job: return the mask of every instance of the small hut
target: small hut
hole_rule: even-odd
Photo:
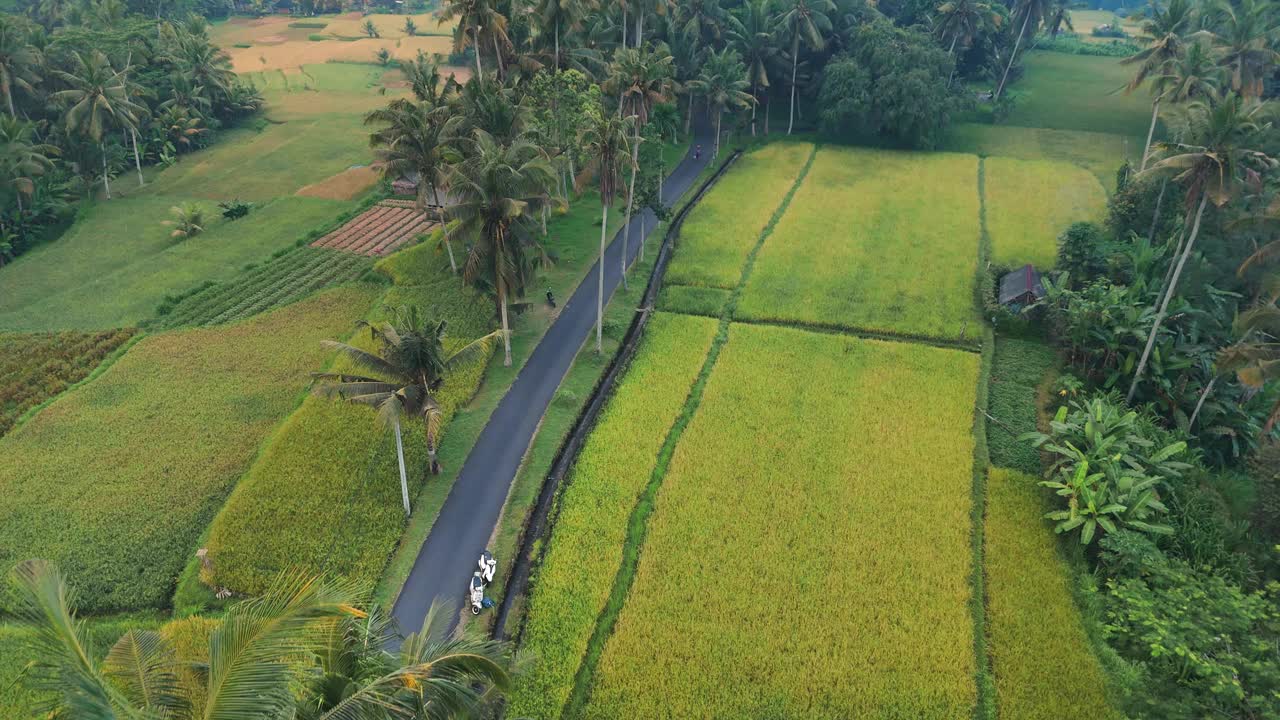
[[[1000,280],[999,293],[999,300],[1000,304],[1015,311],[1033,304],[1044,297],[1045,293],[1040,274],[1032,265],[1028,264],[1022,268],[1014,270],[1004,275]]]

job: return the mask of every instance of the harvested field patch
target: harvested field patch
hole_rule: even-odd
[[[177,579],[214,512],[256,456],[263,439],[295,407],[309,373],[321,366],[327,354],[319,340],[344,335],[372,301],[369,289],[337,289],[238,325],[153,335],[142,340],[98,378],[60,399],[0,441],[0,570],[21,560],[37,556],[55,561],[81,591],[81,607],[92,612],[167,606]]]
[[[336,230],[311,243],[311,247],[327,248],[369,256],[380,256],[387,255],[416,237],[430,231],[436,224],[415,208],[403,206],[394,202],[383,202],[354,218]]]
[[[916,336],[971,340],[979,335],[980,320],[973,304],[979,237],[978,159],[971,155],[822,147],[806,177],[758,255],[736,314],[743,319],[799,323]]]
[[[325,30],[328,34],[340,37],[366,37],[364,26],[367,20],[373,22],[382,38],[406,38],[405,25],[406,18],[412,19],[416,27],[418,36],[444,36],[452,38],[453,30],[457,23],[457,19],[441,22],[433,11],[411,15],[376,13],[362,15],[358,13],[345,15],[330,21]]]
[[[316,197],[335,200],[351,200],[358,197],[377,184],[381,176],[380,170],[368,165],[349,168],[322,181],[301,187],[295,194],[303,196]]]
[[[86,377],[104,360],[134,335],[132,328],[88,333],[72,332],[17,334],[0,333],[0,436],[6,434],[24,413],[55,396]]]
[[[659,313],[653,317],[638,353],[602,414],[579,457],[563,494],[551,543],[539,567],[530,601],[531,615],[523,633],[522,647],[536,654],[538,661],[519,683],[510,701],[511,717],[557,718],[570,693],[579,664],[621,562],[629,518],[635,503],[651,477],[656,457],[701,368],[718,325],[714,320]]]
[[[989,158],[984,161],[984,190],[987,227],[992,247],[992,261],[1000,266],[1019,267],[1027,263],[1046,270],[1053,267],[1057,260],[1058,238],[1074,221],[1103,221],[1106,210],[1106,194],[1096,178],[1086,170],[1067,163],[1044,160],[1022,160],[1006,158]]]
[[[586,718],[688,717],[905,718],[952,720],[971,717],[976,698],[971,589],[972,420],[979,360],[976,354],[913,344],[875,341],[782,328],[734,324],[693,418],[675,449],[645,534],[636,577],[598,666]],[[598,531],[589,524],[579,533],[591,538]],[[581,592],[598,582],[581,582]]]
[[[1105,693],[1106,679],[1091,648],[1068,584],[1067,569],[1059,557],[1050,523],[1040,518],[1046,509],[1042,496],[1049,491],[1039,487],[1035,477],[993,467],[988,474],[985,561],[989,646],[996,686],[997,703],[1002,717],[1024,720],[1053,720],[1070,717],[1116,720],[1121,717],[1109,704]]]
[[[298,67],[306,65],[333,62],[360,63],[374,63],[377,52],[385,48],[398,60],[414,59],[418,52],[446,57],[452,50],[452,37],[419,35],[412,37],[388,38],[365,38],[347,41],[337,39],[324,41],[292,40],[272,45],[226,49],[232,60],[232,70],[242,73]],[[333,32],[331,27],[325,32]]]

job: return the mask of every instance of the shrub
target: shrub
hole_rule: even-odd
[[[308,34],[308,40],[313,41],[320,41],[329,40],[328,36],[321,34]]]
[[[385,48],[380,48],[375,54],[375,59],[380,65],[385,66],[389,65],[392,59],[392,56],[389,50]]]
[[[252,203],[246,202],[237,198],[233,200],[220,202],[217,206],[222,210],[222,215],[225,219],[232,220],[243,218],[248,214],[252,207]]]
[[[253,46],[249,43],[235,43],[233,47],[244,49],[250,48]]]
[[[1103,43],[1092,43],[1081,40],[1078,36],[1063,33],[1056,39],[1044,38],[1039,40],[1036,47],[1041,50],[1073,55],[1109,57],[1127,57],[1139,52],[1142,48],[1132,42],[1120,40]]]
[[[289,23],[287,27],[301,29],[322,29],[326,28],[328,23],[324,21],[295,21]]]
[[[1059,239],[1057,269],[1066,272],[1072,283],[1076,285],[1093,279],[1107,270],[1108,240],[1099,226],[1090,222],[1075,222],[1064,231]]]

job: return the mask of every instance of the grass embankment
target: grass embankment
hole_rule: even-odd
[[[1033,476],[993,467],[988,474],[985,559],[989,641],[1000,717],[1022,720],[1053,720],[1066,717],[1117,719],[1121,717],[1109,704],[1105,693],[1106,677],[1093,653],[1078,610],[1073,603],[1066,567],[1060,558],[1048,522],[1040,519],[1045,510],[1042,490]]]
[[[972,624],[969,614],[969,496],[973,441],[970,432],[978,358],[970,353],[735,323],[698,409],[676,448],[645,536],[638,574],[599,665],[586,714],[590,717],[640,717],[697,714],[708,707],[734,717],[966,717],[975,702]]]
[[[972,303],[979,234],[976,156],[825,147],[819,150],[807,177],[769,239],[765,242],[740,302],[738,318],[954,340],[976,338],[980,321]],[[925,177],[929,183],[927,192],[921,189]]]
[[[373,299],[367,290],[339,289],[234,326],[154,335],[138,343],[95,381],[58,400],[0,442],[0,569],[32,556],[54,560],[80,590],[83,609],[93,612],[167,606],[175,581],[202,531],[228,491],[252,461],[263,438],[294,408],[308,372],[324,362],[319,340],[346,332]]]
[[[202,282],[230,280],[247,263],[264,261],[272,252],[292,246],[307,229],[325,224],[352,204],[313,198],[286,197],[254,209],[246,218],[229,222],[218,217],[213,203],[206,202],[206,231],[192,239],[176,240],[169,236],[173,228],[160,224],[172,217],[169,211],[175,199],[141,195],[96,203],[62,238],[28,252],[0,271],[5,291],[0,297],[0,328],[11,330],[98,329],[135,325],[151,317],[164,296],[182,292]]]
[[[86,378],[135,334],[133,328],[90,333],[70,332],[21,334],[0,332],[0,436],[6,434],[25,414]]]
[[[654,461],[701,368],[718,326],[714,320],[661,313],[653,317],[639,351],[580,454],[562,495],[552,543],[538,570],[521,647],[537,654],[538,662],[512,695],[510,712],[515,716],[556,717],[568,699],[579,663],[613,583],[622,555],[632,508],[653,473]]]
[[[1058,237],[1075,221],[1102,221],[1106,211],[1106,193],[1095,177],[1085,170],[1066,163],[1042,160],[1033,161],[994,157],[985,159],[985,196],[987,225],[992,244],[992,261],[1000,266],[1019,267],[1028,263],[1046,271],[1057,262]]]

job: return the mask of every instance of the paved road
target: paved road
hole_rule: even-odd
[[[449,603],[451,620],[455,625],[469,579],[496,526],[509,489],[543,414],[585,340],[593,333],[596,318],[598,262],[567,302],[495,410],[463,466],[395,604],[393,614],[404,634],[420,631],[427,610],[436,597]],[[690,187],[710,159],[711,135],[700,132],[694,139],[705,148],[699,160],[687,155],[665,182],[663,202],[672,203]],[[605,294],[611,296],[620,279],[621,229],[606,251]],[[628,251],[633,261],[639,248],[639,215],[635,215]],[[658,223],[650,210],[644,222],[650,232]],[[499,558],[499,563],[510,563],[513,558]],[[632,282],[643,282],[643,278],[633,277]]]

